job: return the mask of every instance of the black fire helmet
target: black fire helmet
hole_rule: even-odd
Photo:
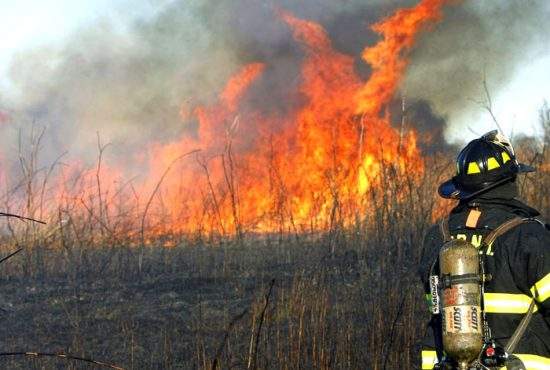
[[[463,200],[471,198],[484,192],[516,178],[518,173],[532,172],[536,170],[531,166],[519,163],[516,158],[514,151],[509,141],[495,130],[485,134],[481,137],[470,142],[462,149],[458,155],[456,163],[457,167],[457,172],[454,177],[440,185],[438,191],[440,196],[444,198],[458,199]]]

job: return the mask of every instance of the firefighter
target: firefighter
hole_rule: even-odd
[[[518,174],[535,171],[532,167],[518,163],[512,145],[495,130],[472,141],[463,148],[457,158],[457,174],[439,186],[439,196],[459,201],[446,220],[446,226],[452,239],[464,239],[478,248],[487,279],[484,283],[482,297],[487,333],[499,348],[503,349],[534,301],[534,310],[525,332],[513,352],[523,363],[526,369],[550,369],[550,228],[541,221],[539,212],[518,200],[518,188],[516,180]],[[422,347],[422,369],[432,369],[436,364],[445,362],[445,354],[442,347],[441,315],[432,315]],[[426,295],[430,298],[430,269],[438,269],[438,253],[444,242],[440,224],[429,229],[424,241],[421,273]],[[496,238],[492,245],[484,245],[484,239],[490,232],[508,221],[519,217],[524,220]],[[536,189],[543,192],[548,189]]]

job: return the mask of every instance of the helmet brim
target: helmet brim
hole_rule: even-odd
[[[468,199],[485,192],[511,180],[511,178],[509,177],[495,182],[479,190],[469,190],[462,187],[453,178],[444,182],[439,186],[438,191],[439,195],[444,198],[448,199],[452,199],[463,200]],[[517,165],[516,173],[527,173],[536,171],[534,167],[521,163]]]
[[[439,186],[438,191],[439,195],[444,198],[449,199],[464,199],[469,196],[469,192],[460,188],[455,182],[453,178],[444,182]]]

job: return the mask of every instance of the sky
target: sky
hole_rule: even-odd
[[[98,22],[107,22],[122,33],[127,24],[137,19],[146,19],[150,17],[168,1],[97,0],[78,1],[70,0],[0,0],[0,35],[2,35],[2,46],[0,50],[0,87],[9,89],[10,83],[8,73],[14,56],[23,51],[34,48],[47,46],[58,47],[81,29],[92,27]]]
[[[171,0],[105,0],[83,1],[57,0],[20,0],[16,1],[0,0],[0,31],[2,43],[0,50],[0,96],[9,99],[9,95],[16,94],[12,78],[18,75],[18,57],[34,49],[49,50],[58,50],[75,38],[81,30],[89,30],[95,28],[107,27],[120,35],[124,35],[126,29],[133,23],[153,18],[170,4]],[[498,60],[483,68],[486,72],[487,83],[491,91],[493,110],[505,134],[536,134],[538,125],[538,110],[545,101],[550,101],[550,48],[538,48],[522,50],[514,58],[519,58],[515,68],[507,71],[505,76],[499,75]],[[470,91],[458,108],[448,106],[445,101],[434,94],[434,89],[427,89],[431,95],[421,97],[433,102],[436,113],[447,120],[446,138],[452,142],[468,140],[495,127],[492,120],[480,103],[484,98],[483,90],[479,89],[474,93]],[[409,73],[411,77],[406,79],[404,86],[412,85],[411,92],[416,93],[422,85],[411,76],[421,76],[422,72],[430,74],[433,66],[419,55],[415,60],[414,55]],[[468,7],[484,7],[478,2],[470,1]],[[49,58],[44,63],[55,63],[55,58]],[[437,39],[437,29],[431,37]],[[197,4],[201,2],[189,0],[189,3]],[[546,7],[547,11],[550,7],[546,0]],[[445,28],[445,20],[440,27]],[[425,46],[419,50],[429,50]],[[533,27],[535,33],[539,28]]]
[[[514,73],[510,80],[495,94],[490,92],[492,103],[492,110],[501,128],[507,136],[511,137],[521,134],[532,136],[542,134],[539,122],[539,111],[546,102],[550,103],[550,48],[548,54],[543,54],[525,62],[523,66]],[[454,122],[450,122],[447,137],[452,140],[460,140],[465,134],[467,139],[475,137],[475,133],[480,135],[489,130],[497,129],[493,119],[486,109],[487,103],[485,92],[481,90],[468,101],[461,115],[456,116]],[[491,92],[491,78],[487,78],[488,88]]]
[[[518,133],[526,133],[530,135],[540,133],[539,120],[539,110],[545,102],[550,102],[550,48],[549,53],[538,56],[532,60],[526,61],[524,66],[515,73],[511,80],[493,99],[493,111],[503,129],[508,136],[512,136]],[[493,120],[484,109],[477,109],[468,114],[471,116],[470,121],[475,121],[477,116],[482,120],[485,127],[489,127],[493,125]]]
[[[53,44],[58,44],[79,28],[91,24],[100,17],[108,17],[116,8],[112,7],[117,1],[97,0],[90,2],[63,0],[46,0],[42,1],[22,0],[0,0],[0,7],[1,20],[0,25],[0,33],[2,37],[2,47],[0,51],[0,70],[1,82],[5,84],[9,83],[7,74],[11,60],[15,54],[30,48]]]

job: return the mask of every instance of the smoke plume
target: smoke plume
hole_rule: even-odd
[[[535,58],[547,53],[547,36],[550,31],[550,24],[546,21],[550,15],[550,7],[548,2],[540,0],[532,1],[498,1],[494,2],[466,1],[463,5],[447,8],[445,20],[421,38],[414,52],[403,88],[410,97],[429,101],[435,110],[447,119],[448,125],[447,134],[454,137],[463,137],[469,130],[480,133],[479,120],[480,115],[487,114],[482,107],[487,104],[483,81],[485,80],[492,100],[499,94],[514,77],[518,70]]]
[[[358,1],[307,0],[298,2],[288,0],[182,1],[167,2],[154,16],[136,20],[122,29],[103,20],[70,36],[62,47],[44,47],[20,53],[12,62],[10,77],[13,89],[0,94],[1,132],[4,151],[15,150],[20,129],[32,124],[47,127],[43,142],[47,161],[66,151],[87,161],[94,154],[98,132],[104,142],[113,143],[109,152],[120,161],[136,155],[152,140],[165,143],[183,135],[195,135],[196,125],[190,114],[195,107],[213,100],[230,76],[246,63],[259,62],[266,64],[266,71],[260,80],[252,86],[244,103],[267,115],[285,115],[301,104],[301,97],[296,88],[299,82],[299,63],[304,53],[293,39],[290,30],[277,15],[279,9],[289,10],[298,17],[318,22],[326,28],[335,48],[356,58],[356,70],[366,78],[371,70],[359,59],[360,51],[379,37],[368,26],[399,7],[415,5],[417,1]],[[495,94],[507,83],[521,64],[543,51],[550,26],[547,21],[549,13],[546,1],[513,1],[481,2],[472,0],[446,8],[444,20],[422,36],[412,55],[411,65],[401,87],[408,101],[418,101],[422,118],[420,129],[444,134],[445,121],[452,126],[446,130],[463,130],[455,125],[468,111],[480,109],[472,100],[482,98],[482,81],[485,73],[490,90]]]

